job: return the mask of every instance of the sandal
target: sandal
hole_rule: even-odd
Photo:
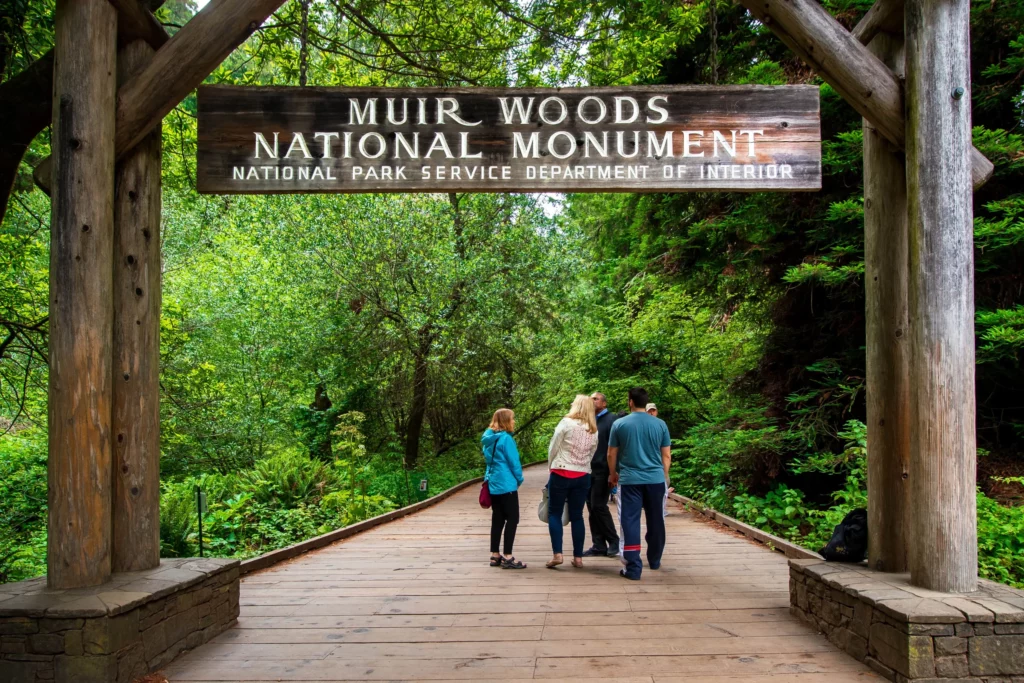
[[[503,559],[499,554],[499,556],[490,558],[490,565],[488,566],[495,567],[501,567]]]
[[[513,557],[509,558],[504,558],[501,563],[501,567],[504,569],[524,569],[528,566],[523,563],[518,561]]]
[[[564,560],[560,559],[557,560],[553,558],[553,559],[545,564],[546,567],[550,569],[555,569],[559,565],[563,564]]]

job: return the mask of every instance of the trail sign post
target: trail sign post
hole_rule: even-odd
[[[199,90],[198,151],[198,190],[204,193],[511,192],[618,191],[622,192],[816,190],[821,186],[819,100],[817,86],[665,86],[553,89],[413,89],[201,86]]]

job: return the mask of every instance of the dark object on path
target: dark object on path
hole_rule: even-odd
[[[848,513],[839,525],[835,527],[832,537],[826,546],[819,551],[826,561],[858,563],[865,559],[868,543],[867,511],[863,509],[855,509]]]

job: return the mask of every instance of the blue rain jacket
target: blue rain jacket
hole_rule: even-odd
[[[481,445],[484,455],[486,464],[485,477],[491,495],[498,495],[517,491],[524,481],[519,453],[515,441],[511,435],[503,431],[496,432],[489,428],[484,433],[481,439]]]

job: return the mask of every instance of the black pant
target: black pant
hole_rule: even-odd
[[[610,490],[608,479],[608,472],[595,471],[591,478],[591,485],[587,504],[593,548],[599,552],[606,552],[610,549],[619,550],[619,537],[616,530],[613,518],[608,506]]]
[[[518,492],[514,491],[506,494],[491,495],[492,504],[491,541],[490,553],[498,553],[503,527],[504,529],[504,555],[512,555],[516,532],[520,517]]]

